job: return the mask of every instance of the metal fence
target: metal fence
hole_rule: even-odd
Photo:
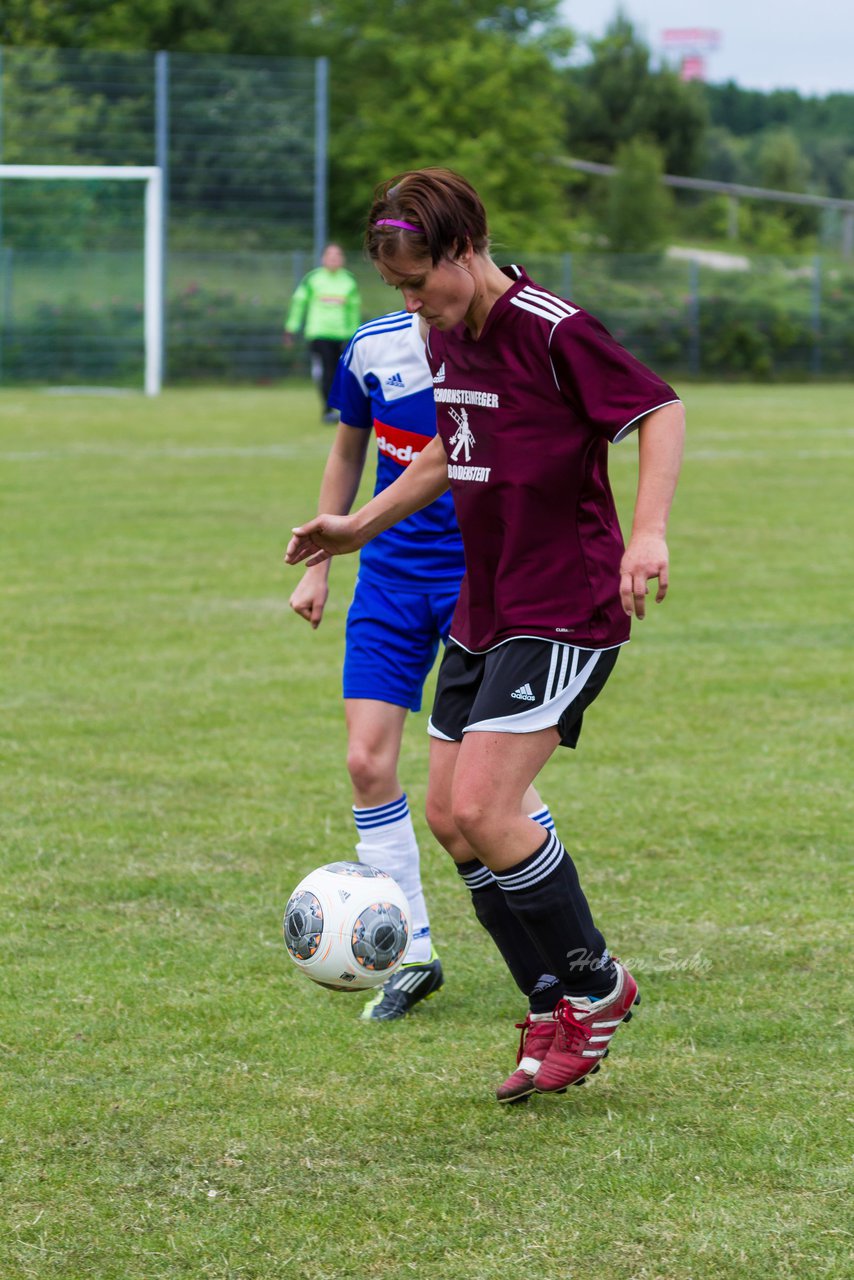
[[[173,248],[233,252],[237,249],[286,250],[296,248],[318,251],[325,235],[326,175],[326,60],[15,48],[0,50],[0,162],[33,164],[158,165],[163,170],[168,244]],[[2,196],[2,239],[17,249],[93,247],[135,248],[135,231],[113,189],[105,185],[88,193],[7,186]]]
[[[287,253],[313,261],[326,238],[327,69],[325,60],[14,48],[0,50],[0,164],[158,166],[163,174],[164,278],[163,363],[168,373],[173,344],[182,358],[188,324],[198,345],[208,346],[204,320],[217,305],[189,304],[183,254],[228,255],[229,266],[211,274],[234,288],[237,254]],[[107,181],[0,181],[0,381],[138,382],[142,358],[142,201],[129,184]],[[182,313],[171,331],[175,301]]]
[[[711,267],[701,261],[604,254],[516,255],[535,279],[597,315],[622,343],[662,374],[683,377],[774,379],[854,376],[854,271],[850,264],[813,259],[756,257],[732,268]],[[141,255],[114,250],[15,250],[7,246],[0,255],[0,315],[3,337],[0,353],[0,384],[24,383],[140,385],[143,361]],[[269,382],[308,372],[304,348],[282,349],[284,313],[296,282],[314,261],[311,251],[229,253],[187,249],[170,253],[167,304],[168,382]],[[356,249],[348,262],[360,282],[364,318],[376,316],[400,304]]]
[[[281,347],[283,316],[295,282],[315,263],[326,234],[326,63],[319,60],[11,49],[0,51],[0,163],[160,165],[163,172],[166,221],[164,360],[167,381],[271,381],[308,371],[305,351]],[[532,255],[499,247],[497,259],[523,261],[533,277],[599,316],[621,341],[664,375],[766,378],[851,377],[854,373],[854,267],[841,259],[583,254]],[[51,383],[141,385],[143,361],[142,202],[128,183],[0,182],[0,385]],[[361,284],[365,319],[394,308],[395,299],[354,247],[349,261]]]

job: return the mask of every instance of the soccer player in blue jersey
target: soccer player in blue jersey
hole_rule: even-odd
[[[406,712],[420,710],[423,687],[441,643],[446,642],[464,570],[463,550],[449,492],[378,536],[362,552],[355,593],[347,618],[343,686],[348,734],[348,769],[352,781],[358,857],[395,877],[409,899],[414,931],[406,963],[365,1005],[363,1020],[386,1021],[402,1017],[443,985],[443,971],[431,940],[429,917],[421,883],[419,850],[407,800],[397,772]],[[417,317],[402,310],[362,325],[339,362],[330,402],[342,416],[321,481],[319,511],[347,513],[356,497],[372,434],[377,446],[376,494],[397,480],[437,433],[432,380],[425,353],[423,331]],[[329,589],[329,560],[307,570],[290,599],[291,607],[315,628],[321,623]],[[534,1006],[557,980],[541,974],[542,965],[520,954],[514,976]],[[481,921],[492,932],[513,926],[504,918],[504,904],[482,893]],[[555,824],[533,787],[525,796],[526,812],[550,831]]]

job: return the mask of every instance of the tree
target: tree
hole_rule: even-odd
[[[667,238],[672,208],[671,192],[661,184],[662,168],[662,155],[655,146],[643,140],[635,140],[621,145],[616,157],[617,172],[609,183],[606,228],[611,248],[618,252],[649,253],[661,249]]]
[[[533,0],[515,7],[491,0],[327,0],[316,28],[316,49],[331,58],[330,219],[334,233],[349,242],[361,234],[364,216],[376,183],[398,171],[426,164],[440,164],[459,169],[483,194],[498,238],[505,242],[555,249],[566,241],[565,178],[553,159],[565,150],[559,113],[554,110],[562,87],[555,60],[569,50],[572,37],[559,21],[558,0]]]
[[[494,238],[506,245],[556,250],[566,241],[565,176],[554,162],[562,143],[560,118],[553,108],[559,85],[556,72],[541,52],[508,39],[501,31],[461,34],[426,49],[405,43],[387,46],[383,74],[375,79],[371,101],[366,102],[363,88],[360,117],[338,118],[332,140],[332,218],[336,233],[348,239],[360,232],[375,184],[399,171],[432,163],[458,169],[477,187],[489,211]],[[520,111],[520,87],[526,107]]]
[[[796,192],[806,192],[809,184],[809,164],[797,139],[791,129],[772,129],[759,137],[756,149],[756,168],[759,184],[772,189]],[[777,213],[778,222],[796,238],[816,233],[821,217],[815,209],[793,205],[782,205]],[[773,243],[773,237],[769,236],[766,242]]]
[[[376,182],[394,171],[430,162],[458,168],[484,192],[500,240],[533,247],[558,248],[565,242],[565,176],[553,161],[564,149],[560,117],[554,106],[562,89],[556,61],[570,50],[571,36],[559,19],[559,0],[525,0],[515,5],[502,0],[256,0],[250,7],[236,0],[78,0],[74,6],[59,6],[47,0],[5,0],[3,30],[12,43],[328,57],[330,61],[330,230],[349,244],[360,237],[363,218]],[[219,172],[203,141],[211,132],[201,128],[198,152],[181,169],[203,185],[206,170]],[[260,149],[270,130],[255,135]]]
[[[302,0],[254,0],[250,6],[238,0],[77,0],[72,4],[58,4],[53,0],[4,0],[0,22],[0,45],[94,49],[157,50],[216,53],[290,54],[310,16],[310,7]]]
[[[758,180],[760,185],[779,190],[802,192],[806,190],[809,176],[809,165],[797,139],[789,128],[774,130],[763,135],[759,144],[757,158]]]
[[[745,140],[734,135],[726,128],[719,126],[712,126],[707,131],[704,138],[704,160],[702,170],[702,176],[711,180],[722,182],[750,184],[753,179],[753,175],[746,161],[746,147]]]
[[[591,43],[592,59],[586,66],[569,72],[569,103],[568,130],[571,153],[602,162],[612,162],[619,146],[638,137],[650,139],[661,151],[666,171],[681,174],[694,174],[700,163],[707,111],[700,86],[683,83],[671,69],[653,70],[650,51],[625,15],[619,14],[601,39]]]

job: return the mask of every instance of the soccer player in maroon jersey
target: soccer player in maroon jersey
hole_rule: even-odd
[[[668,587],[667,521],[681,463],[685,415],[674,391],[618,344],[593,316],[533,282],[520,267],[499,268],[490,256],[486,214],[478,195],[466,180],[446,169],[424,169],[403,174],[380,187],[368,219],[366,248],[382,277],[429,326],[427,353],[433,376],[438,434],[399,480],[350,516],[321,515],[294,530],[285,559],[310,564],[353,550],[450,487],[464,543],[466,571],[439,675],[432,716],[427,820],[470,889],[478,918],[487,927],[520,987],[544,967],[559,980],[550,990],[554,1005],[524,1021],[516,1069],[497,1089],[499,1101],[514,1102],[533,1092],[558,1092],[596,1072],[615,1032],[640,998],[633,975],[610,955],[582,891],[574,864],[555,833],[546,833],[523,812],[522,797],[558,745],[575,747],[584,712],[602,689],[629,634],[631,617],[644,618],[649,580],[657,579],[656,601],[663,601]],[[638,489],[628,547],[624,547],[607,473],[607,448],[637,430],[639,445]]]

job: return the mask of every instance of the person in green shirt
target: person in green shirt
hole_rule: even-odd
[[[284,341],[286,346],[292,346],[296,334],[302,330],[312,355],[312,375],[320,390],[323,422],[337,423],[337,414],[329,407],[329,398],[339,358],[345,346],[361,322],[361,300],[356,279],[345,267],[345,257],[340,245],[330,243],[324,250],[320,267],[307,273],[294,291],[286,317]]]

